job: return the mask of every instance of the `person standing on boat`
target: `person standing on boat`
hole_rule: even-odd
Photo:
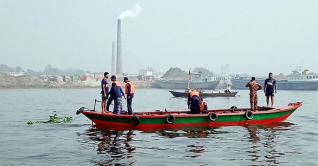
[[[195,91],[196,90],[192,90],[189,92],[188,99],[188,109],[190,109],[190,114],[200,114],[200,96],[199,92]]]
[[[246,87],[249,87],[250,91],[250,103],[251,109],[252,111],[256,111],[258,103],[258,100],[257,91],[262,89],[262,87],[259,83],[255,81],[255,77],[252,77],[251,81],[246,84]]]
[[[269,98],[271,95],[271,107],[273,107],[274,103],[274,92],[277,93],[277,86],[276,81],[273,77],[273,74],[271,73],[269,73],[269,78],[266,79],[264,85],[264,92],[266,97],[267,107],[269,106]]]
[[[111,76],[111,80],[114,84],[115,82],[115,85],[121,87],[121,83],[118,81],[117,80],[115,75],[113,75]],[[109,107],[112,102],[114,99],[112,97],[111,95],[108,99],[106,107],[107,112],[109,109]]]
[[[122,96],[124,96],[125,98],[125,99],[127,98],[124,95],[123,91],[121,87],[119,86],[114,82],[112,83],[112,87],[109,93],[110,94],[112,99],[114,100],[114,104],[113,113],[116,114],[121,114],[122,112]]]
[[[202,99],[204,98],[201,98],[200,106],[200,110],[202,114],[204,114],[208,113],[208,109],[207,102]]]
[[[124,79],[125,84],[126,82],[125,89],[125,93],[127,96],[126,95],[127,101],[127,106],[128,114],[131,114],[129,115],[133,114],[132,105],[131,107],[132,103],[132,100],[134,96],[135,90],[135,88],[132,82],[126,77]]]
[[[101,86],[102,92],[101,90],[102,98],[102,113],[106,113],[107,109],[106,108],[106,103],[108,98],[109,88],[108,90],[109,86],[107,81],[109,73],[107,72],[105,72],[104,75],[104,77],[101,82]]]

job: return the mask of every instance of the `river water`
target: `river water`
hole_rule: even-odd
[[[171,130],[160,130],[149,133],[141,131],[102,131],[91,127],[91,121],[83,115],[75,115],[76,110],[82,106],[93,108],[95,98],[100,99],[99,89],[0,89],[0,122],[1,126],[0,135],[0,165],[7,165],[232,165],[317,165],[318,149],[318,122],[317,103],[318,91],[279,91],[275,97],[275,106],[285,106],[290,102],[303,101],[303,106],[298,109],[284,122],[278,125],[269,127],[257,126],[241,126],[210,128],[186,128],[177,131]],[[133,111],[165,110],[183,110],[187,109],[186,99],[172,97],[168,90],[158,89],[137,89],[133,103]],[[232,106],[243,107],[249,107],[249,98],[247,90],[240,90],[237,97],[231,98],[205,98],[210,109],[228,108]],[[33,121],[48,120],[55,112],[59,117],[66,116],[72,116],[74,120],[70,123],[48,124],[37,123],[30,125],[26,124],[29,120]],[[265,106],[265,96],[259,91],[259,106]]]

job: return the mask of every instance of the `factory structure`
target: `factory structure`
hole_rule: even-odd
[[[123,76],[123,72],[122,55],[121,38],[121,21],[122,20],[118,19],[117,30],[117,55],[115,58],[115,42],[112,43],[112,65],[111,72],[121,76],[122,74]]]
[[[115,42],[113,42],[112,45],[112,64],[111,73],[116,73],[116,69],[115,62],[116,64],[115,50]]]
[[[121,19],[118,19],[117,26],[117,50],[115,47],[115,42],[112,42],[112,54],[111,75],[116,74],[117,78],[118,76],[119,78],[124,76],[123,65],[122,59],[123,60],[122,53],[122,49],[121,30]],[[152,80],[153,78],[153,74],[152,72],[147,70],[148,69],[144,69],[142,73],[139,72],[139,76],[135,75],[131,77],[138,77],[138,80]],[[117,51],[117,55],[116,55],[115,51]],[[143,78],[144,77],[146,78]]]
[[[116,74],[122,75],[123,73],[122,58],[122,54],[121,39],[121,20],[119,19],[118,18],[117,34],[117,54],[116,69]]]

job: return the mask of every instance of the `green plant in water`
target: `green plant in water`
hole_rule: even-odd
[[[58,117],[57,114],[54,114],[52,117],[50,114],[49,119],[48,121],[36,121],[35,123],[67,123],[71,122],[73,120],[72,117]],[[34,123],[35,122],[33,122],[29,120],[27,123],[28,125],[29,123],[29,125]]]

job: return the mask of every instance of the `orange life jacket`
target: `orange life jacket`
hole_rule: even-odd
[[[128,89],[127,84],[130,84],[130,93],[133,94],[135,93],[135,88],[132,82],[131,83],[130,81],[126,83],[125,88],[125,94],[128,94]]]
[[[121,83],[120,82],[116,80],[117,81],[114,81],[112,82],[116,84],[116,86],[120,86],[121,88]]]
[[[200,104],[200,110],[201,112],[204,111],[204,107],[206,104],[206,102],[205,101],[201,101]]]
[[[189,91],[190,97],[197,96],[199,97],[199,92],[194,91],[190,91],[190,93]]]

